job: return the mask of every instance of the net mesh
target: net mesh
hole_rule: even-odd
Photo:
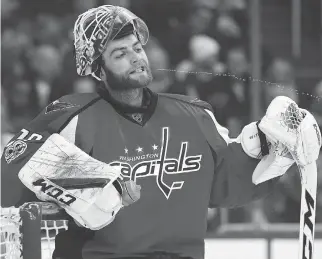
[[[1,259],[17,259],[21,258],[21,248],[22,250],[21,242],[21,238],[20,227],[22,223],[20,216],[20,212],[19,208],[1,208],[1,221],[0,225],[1,231],[1,238],[0,249],[1,247],[0,256]]]
[[[304,117],[304,113],[301,112],[299,108],[295,103],[291,103],[287,108],[287,109],[283,115],[283,121],[285,125],[286,126],[291,130],[297,130],[300,124]]]
[[[1,208],[1,244],[0,259],[23,259],[23,250],[22,243],[23,233],[21,233],[21,227],[23,223],[20,214],[20,208],[16,208]],[[42,253],[41,259],[51,259],[55,246],[55,236],[62,231],[67,230],[67,220],[41,220],[41,247]]]
[[[62,231],[68,230],[67,229],[67,221],[65,220],[42,220],[41,227],[41,235],[42,233],[41,239],[42,259],[50,259],[52,258],[52,254],[55,248],[55,236]]]

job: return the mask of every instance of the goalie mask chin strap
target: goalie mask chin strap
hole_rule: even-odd
[[[93,76],[96,80],[101,81],[102,81],[101,77],[102,63],[102,55],[100,56],[93,62],[92,67],[94,67],[94,71],[96,71],[91,74],[92,78]],[[96,66],[96,70],[95,68]]]

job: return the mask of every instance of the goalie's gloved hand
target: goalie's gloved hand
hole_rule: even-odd
[[[121,181],[121,186],[122,190],[121,194],[122,196],[122,202],[123,206],[128,206],[140,199],[140,193],[141,187],[131,180],[129,180],[125,182],[123,181]]]
[[[120,209],[136,201],[140,198],[140,188],[133,182],[124,182],[122,178],[120,168],[108,165],[91,157],[87,154],[58,134],[52,134],[44,143],[24,166],[20,171],[18,176],[24,185],[36,194],[38,198],[44,201],[53,201],[61,207],[81,225],[87,228],[94,230],[100,229],[112,222]]]
[[[261,160],[258,164],[254,171],[252,176],[252,180],[254,184],[258,184],[271,179],[285,174],[288,169],[294,164],[294,160],[291,156],[286,147],[281,143],[275,142],[267,136],[258,128],[259,122],[252,122],[244,127],[240,135],[238,136],[237,141],[240,142],[245,153],[249,156]]]
[[[267,110],[266,114],[260,122],[259,127],[265,134],[268,137],[275,142],[281,143],[286,146],[294,159],[299,166],[304,166],[316,161],[318,158],[321,146],[321,133],[317,123],[313,115],[307,110],[299,108],[297,104],[292,99],[283,96],[279,96],[272,101]]]

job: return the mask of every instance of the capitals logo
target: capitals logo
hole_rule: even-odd
[[[182,142],[180,148],[178,157],[167,157],[167,153],[169,141],[169,128],[165,126],[162,130],[162,143],[160,151],[160,154],[157,159],[139,162],[133,166],[126,162],[114,162],[109,165],[114,166],[120,166],[121,168],[122,175],[124,178],[128,178],[134,181],[138,178],[145,177],[156,177],[156,183],[158,187],[162,192],[168,200],[173,191],[176,190],[182,189],[184,181],[174,181],[169,185],[165,183],[164,178],[165,174],[171,175],[178,174],[182,174],[186,173],[195,172],[199,170],[201,166],[202,155],[187,156],[188,142]]]

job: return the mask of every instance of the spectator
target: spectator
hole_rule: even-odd
[[[13,127],[15,131],[19,129],[34,117],[40,109],[38,101],[38,97],[35,89],[32,85],[27,78],[23,77],[22,79],[18,78],[12,82],[10,89],[8,91],[8,113],[11,119]]]
[[[249,65],[245,48],[239,45],[232,48],[228,51],[226,60],[229,85],[234,96],[234,102],[231,102],[230,109],[234,111],[234,114],[227,119],[227,127],[229,130],[232,137],[237,137],[243,126],[250,122],[250,82]],[[232,223],[239,223],[250,222],[259,223],[266,219],[261,210],[261,200],[245,207],[235,208],[228,210],[228,220]]]
[[[96,82],[91,78],[87,77],[85,78],[80,78],[75,81],[73,85],[73,92],[76,93],[91,93],[95,92],[96,86]]]
[[[196,0],[198,1],[194,1],[193,8],[192,12],[189,17],[188,24],[191,29],[192,36],[193,35],[201,34],[205,34],[209,31],[208,30],[212,28],[214,16],[216,5],[216,1],[207,1],[209,0],[204,1]]]
[[[1,58],[2,86],[5,88],[10,87],[11,81],[16,79],[16,77],[21,77],[24,72],[25,74],[25,68],[26,56],[27,50],[32,48],[31,38],[28,34],[28,22],[23,26],[16,26],[12,28],[6,28],[2,33],[1,48],[1,52],[2,60]],[[22,32],[23,27],[27,32]]]
[[[159,40],[162,45],[168,52],[171,66],[174,66],[187,57],[188,53],[188,42],[191,35],[191,26],[187,22],[190,12],[193,1],[179,0],[165,0],[161,1],[139,0],[134,1],[130,1],[132,11],[145,20],[149,26],[150,32]]]
[[[176,80],[181,83],[182,92],[181,93],[196,97],[208,102],[211,104],[215,112],[217,120],[223,125],[227,126],[229,118],[236,115],[236,111],[233,107],[233,102],[235,102],[235,97],[229,85],[230,79],[222,73],[226,71],[225,65],[219,61],[220,46],[215,40],[205,35],[197,35],[192,37],[189,43],[190,55],[190,59],[182,61],[177,68]]]
[[[34,117],[39,111],[39,106],[38,97],[35,89],[32,84],[30,80],[30,74],[27,70],[27,58],[18,46],[12,47],[20,52],[18,57],[18,53],[14,53],[10,47],[6,48],[6,50],[3,50],[7,57],[9,62],[5,62],[7,66],[1,70],[6,72],[2,79],[2,86],[4,91],[6,95],[7,107],[7,114],[11,119],[11,123],[14,131],[20,128],[28,121]]]
[[[268,70],[267,77],[267,82],[264,83],[264,97],[263,108],[267,107],[270,102],[277,96],[281,95],[286,96],[292,99],[296,102],[298,102],[299,98],[296,92],[297,88],[295,81],[295,77],[292,64],[288,61],[284,59],[280,58],[275,58],[272,63]]]
[[[5,94],[1,88],[1,155],[4,149],[4,148],[9,141],[14,135],[14,131],[10,121],[9,122],[9,117],[7,107],[7,99]]]
[[[235,116],[232,116],[228,122],[227,126],[230,131],[233,137],[237,137],[238,131],[239,133],[243,126],[250,122],[250,100],[251,96],[250,89],[250,79],[249,66],[245,49],[243,46],[238,46],[233,48],[228,51],[227,60],[227,70],[228,74],[229,86],[234,96],[235,102],[232,103],[230,109],[235,110]]]
[[[273,193],[263,201],[263,209],[266,216],[268,222],[275,223],[294,223],[299,222],[300,218],[300,211],[301,189],[301,185],[300,181],[299,172],[296,165],[293,165],[286,177],[284,177],[276,187]]]
[[[275,223],[298,223],[300,220],[301,198],[301,181],[298,169],[296,165],[294,165],[286,176],[283,176],[283,178],[276,187],[271,195],[263,201],[264,215],[265,213],[268,222]],[[316,222],[322,223],[322,157],[322,153],[321,151],[319,157],[317,161],[318,173],[318,183],[316,205]]]
[[[322,131],[322,81],[320,81],[315,87],[313,91],[313,95],[316,97],[318,97],[318,99],[313,101],[311,105],[310,110],[312,112],[318,123],[321,131]]]
[[[199,81],[209,82],[213,79],[214,75],[224,72],[224,65],[219,62],[219,57],[220,47],[218,43],[213,39],[205,35],[196,35],[191,38],[189,42],[189,58],[184,60],[180,63],[178,65],[176,69],[176,74],[175,74],[177,81],[181,82],[186,81],[191,77],[195,77]],[[194,95],[199,98],[206,99],[208,94],[207,91],[209,89],[205,89],[205,94],[199,85],[197,90],[195,85],[189,85],[187,89],[184,90],[185,93],[189,95]]]
[[[52,45],[56,47],[57,48],[59,48],[63,37],[62,36],[62,23],[63,19],[47,14],[41,13],[36,16],[36,27],[37,33],[36,33],[34,38],[35,42],[39,45]]]
[[[62,89],[59,87],[60,83],[60,79],[62,71],[62,58],[60,53],[58,49],[53,46],[49,45],[41,45],[35,49],[33,56],[31,58],[31,66],[33,70],[31,76],[31,80],[33,83],[39,100],[39,104],[41,108],[42,108],[49,104],[52,100],[51,96],[57,89]]]
[[[2,0],[1,3],[1,14],[2,22],[4,21],[6,22],[15,12],[19,7],[19,5],[18,0]],[[3,27],[3,24],[2,25]]]
[[[167,69],[170,69],[170,63],[169,56],[167,52],[161,45],[159,41],[155,38],[151,37],[145,48],[146,53],[149,59],[151,70],[153,77],[153,81],[149,86],[153,91],[161,93],[170,92],[173,81],[173,73]]]
[[[239,44],[248,45],[248,23],[247,19],[248,15],[245,9],[245,4],[243,0],[239,1],[233,0],[216,0],[218,1],[201,0],[201,2],[213,2],[212,13],[213,13],[212,18],[210,24],[204,33],[212,38],[216,39],[222,48],[221,49],[222,58],[224,58],[232,47]]]

